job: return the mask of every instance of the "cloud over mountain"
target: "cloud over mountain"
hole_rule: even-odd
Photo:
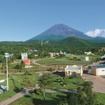
[[[96,30],[91,30],[85,33],[87,35],[93,37],[104,37],[105,39],[105,29],[94,29]]]

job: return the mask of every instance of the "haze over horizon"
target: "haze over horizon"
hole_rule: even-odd
[[[41,33],[46,30],[52,26],[56,24],[64,24],[68,26],[78,30],[87,34],[90,36],[95,37],[100,35],[101,36],[105,36],[105,20],[104,22],[105,16],[104,12],[105,8],[105,5],[104,7],[105,1],[103,0],[86,0],[88,1],[81,0],[77,1],[77,0],[35,0],[1,0],[0,3],[0,37],[1,35],[0,41],[25,41]]]

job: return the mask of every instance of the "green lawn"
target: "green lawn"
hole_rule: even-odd
[[[90,64],[90,63],[95,61],[101,57],[97,55],[89,56],[88,56],[90,60],[91,61],[86,62],[88,61],[81,61],[81,58],[83,58],[87,56],[88,55],[80,55],[66,54],[68,55],[65,55],[65,57],[58,58],[60,57],[56,58],[44,58],[38,61],[37,62],[41,64],[50,65],[85,65]]]
[[[44,101],[44,98],[42,94],[37,95],[33,93],[34,94],[30,94],[24,97],[23,97],[16,101],[10,104],[11,105],[57,105],[58,102],[60,98],[61,98],[65,99],[63,97],[67,96],[65,95],[67,94],[56,92],[58,93],[46,93],[45,97],[46,96]],[[105,94],[100,93],[96,93],[98,98],[99,102],[103,103],[105,105]]]
[[[0,102],[6,99],[11,97],[23,89],[23,88],[28,87],[34,87],[37,80],[38,74],[39,73],[34,73],[30,75],[24,74],[10,74],[9,77],[9,91],[6,92],[2,94],[0,94]],[[6,76],[4,74],[2,75],[0,75],[0,79],[2,79]],[[3,85],[7,86],[6,85],[6,82],[1,85]]]
[[[32,102],[31,95],[27,95],[27,96],[21,98],[10,104],[11,105],[36,105]]]
[[[99,102],[103,103],[105,105],[105,94],[103,93],[96,93],[96,94],[98,98]]]
[[[89,57],[90,61],[93,61],[99,59],[101,57],[98,55],[76,55],[72,54],[68,54],[64,56],[71,59],[73,59],[75,56],[77,59],[81,59],[81,56],[83,58],[87,56]]]
[[[40,95],[32,94],[26,96],[10,104],[11,105],[57,105],[58,102],[60,98],[62,98],[66,96],[64,93],[60,93],[56,92],[58,93],[46,93],[45,101],[43,96],[41,93]]]

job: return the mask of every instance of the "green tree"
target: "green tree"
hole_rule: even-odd
[[[89,81],[84,82],[81,86],[78,86],[77,91],[78,92],[72,93],[68,93],[66,99],[64,99],[68,101],[63,101],[64,100],[61,101],[60,99],[60,103],[58,105],[104,105],[101,103],[99,103],[96,95],[92,90],[93,87],[92,86],[93,83]],[[62,103],[64,102],[64,104]]]
[[[97,98],[95,94],[92,90],[93,86],[92,88],[93,83],[89,81],[87,81],[83,83],[81,87],[80,85],[77,89],[78,98],[79,102],[79,105],[101,105],[103,104],[99,103]]]
[[[58,103],[57,105],[69,105],[66,99],[66,98],[61,99],[63,98],[61,98]]]
[[[25,64],[22,60],[21,63],[21,68],[25,67]]]
[[[78,105],[79,102],[78,101],[77,93],[68,93],[67,96],[67,101],[68,105]]]

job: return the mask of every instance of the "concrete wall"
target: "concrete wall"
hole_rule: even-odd
[[[105,75],[105,68],[97,68],[96,70],[96,74],[97,76],[104,75]]]
[[[65,70],[65,75],[69,76],[74,74],[75,73],[80,75],[81,77],[83,73],[83,71],[81,70]]]
[[[97,68],[93,67],[90,71],[89,74],[92,74],[98,76],[105,75],[105,68]]]

